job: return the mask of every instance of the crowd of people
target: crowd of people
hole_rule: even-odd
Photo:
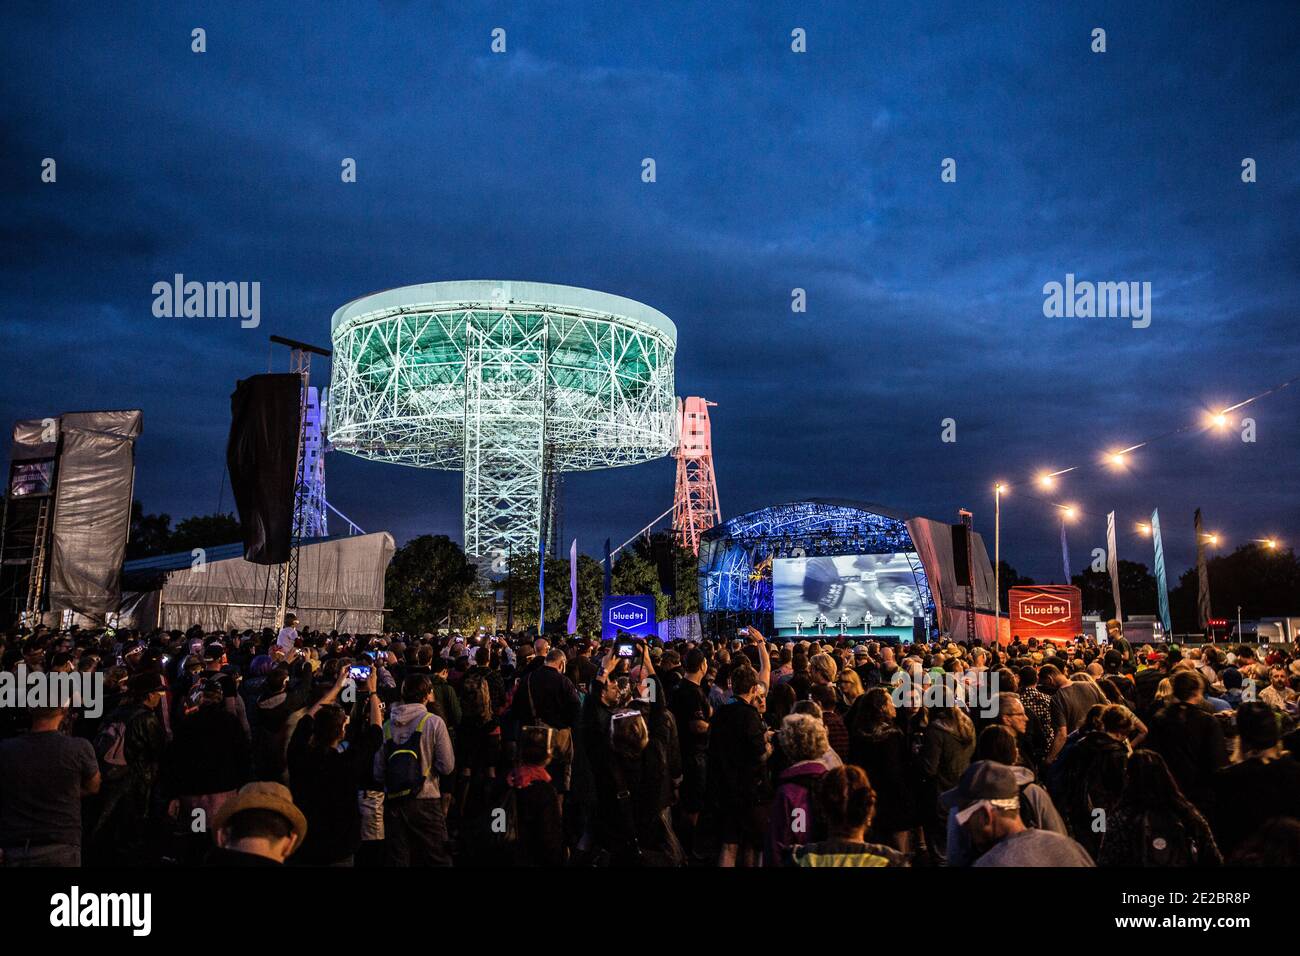
[[[0,670],[31,675],[79,674],[101,682],[101,707],[78,698],[0,709],[0,860],[5,865],[423,866],[1201,866],[1300,863],[1300,734],[1296,727],[1300,648],[1275,646],[1131,647],[1114,621],[1111,641],[1013,642],[998,649],[950,641],[896,644],[867,637],[771,642],[751,627],[724,639],[672,642],[494,634],[353,635],[307,630],[290,617],[280,630],[215,633],[17,630],[0,635]]]

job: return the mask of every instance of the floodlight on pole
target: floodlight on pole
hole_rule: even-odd
[[[999,482],[994,486],[995,496],[995,558],[994,562],[995,580],[995,630],[997,627],[996,618],[1000,615],[1001,607],[1000,578],[1000,505],[1001,497],[1008,491],[1005,483]],[[995,632],[995,644],[998,639]]]

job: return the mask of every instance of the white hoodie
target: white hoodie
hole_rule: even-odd
[[[415,731],[421,719],[427,716],[420,741],[421,759],[426,778],[418,797],[422,799],[440,797],[439,776],[450,774],[455,768],[454,752],[447,728],[442,718],[429,712],[423,703],[404,703],[393,705],[390,712],[391,736],[398,744],[405,743]],[[384,780],[386,748],[381,748],[376,754],[374,768],[376,780]]]

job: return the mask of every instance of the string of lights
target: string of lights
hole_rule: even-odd
[[[1300,375],[1295,375],[1243,400],[1216,410],[1205,410],[1201,420],[1187,423],[1121,448],[1115,448],[1102,453],[1094,462],[1082,462],[1055,469],[1042,469],[1016,483],[1001,481],[994,483],[994,493],[999,508],[1002,497],[1015,490],[1017,494],[1050,506],[1057,510],[1063,522],[1072,522],[1082,515],[1099,518],[1104,516],[1087,511],[1076,504],[1050,500],[1033,494],[1025,489],[1025,485],[1051,491],[1059,486],[1062,476],[1091,467],[1121,470],[1127,466],[1131,454],[1154,444],[1184,433],[1192,432],[1196,434],[1225,430],[1234,422],[1229,417],[1232,413],[1285,389],[1300,380]],[[1150,524],[1139,523],[1134,530],[1126,533],[1127,538],[1151,536]],[[1276,550],[1281,544],[1275,536],[1252,539],[1270,550]],[[1224,538],[1218,531],[1203,535],[1205,542],[1216,548]]]

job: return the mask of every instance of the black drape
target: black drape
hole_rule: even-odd
[[[283,563],[289,559],[294,511],[295,470],[300,429],[301,379],[296,373],[258,375],[239,381],[231,399],[232,419],[227,451],[227,462],[231,485],[239,515],[246,560],[263,565]]]

